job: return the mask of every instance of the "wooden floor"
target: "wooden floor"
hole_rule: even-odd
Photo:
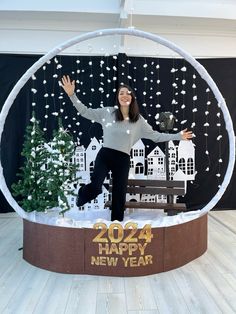
[[[17,250],[22,246],[22,221],[14,214],[0,214],[0,313],[25,314],[31,313],[38,314],[67,314],[71,313],[82,314],[103,314],[107,313],[116,314],[152,314],[161,313],[166,314],[203,313],[207,314],[226,313],[236,313],[236,211],[218,211],[209,213],[209,249],[203,256],[180,268],[169,272],[144,277],[124,278],[77,275],[67,275],[49,272],[30,265],[22,259],[22,251]]]

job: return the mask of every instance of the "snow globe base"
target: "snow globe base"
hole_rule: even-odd
[[[207,249],[207,213],[199,218],[177,225],[166,227],[162,227],[135,229],[135,223],[129,222],[129,225],[122,226],[121,224],[115,223],[108,226],[102,223],[96,228],[75,228],[55,226],[37,223],[24,219],[23,258],[31,264],[40,268],[60,273],[114,276],[141,276],[154,274],[171,270],[180,267],[202,255]]]

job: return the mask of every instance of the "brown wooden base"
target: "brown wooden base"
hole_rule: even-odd
[[[177,268],[195,259],[203,254],[207,249],[207,214],[192,221],[178,225],[168,227],[152,228],[153,237],[150,243],[145,243],[140,240],[138,243],[125,241],[118,243],[110,243],[109,239],[103,243],[94,242],[93,239],[99,234],[99,230],[87,228],[82,229],[53,226],[35,223],[24,219],[23,258],[32,265],[52,271],[64,273],[77,274],[105,275],[112,276],[140,276],[154,274]],[[124,230],[124,238],[130,234],[130,230]]]

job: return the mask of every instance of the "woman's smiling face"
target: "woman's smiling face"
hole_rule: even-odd
[[[129,89],[125,87],[121,87],[123,88],[120,88],[118,95],[118,99],[120,106],[122,106],[126,107],[130,105],[132,100],[131,91],[129,91]]]

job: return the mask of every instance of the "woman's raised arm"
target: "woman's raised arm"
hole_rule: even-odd
[[[65,92],[69,97],[73,104],[77,110],[81,115],[82,116],[88,119],[96,122],[102,124],[103,119],[106,112],[106,108],[96,108],[98,109],[87,108],[77,97],[75,91],[75,81],[70,79],[69,75],[64,75],[61,80],[61,85]]]

